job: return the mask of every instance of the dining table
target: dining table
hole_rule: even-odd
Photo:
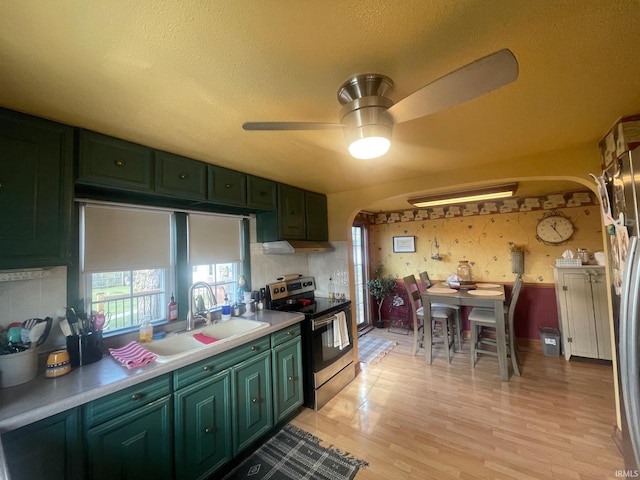
[[[437,303],[464,306],[493,308],[496,320],[496,330],[497,354],[501,379],[509,382],[509,374],[507,352],[505,319],[504,310],[505,294],[504,285],[492,284],[476,284],[468,288],[460,287],[452,288],[446,283],[437,283],[424,291],[422,295],[423,315],[426,323],[426,319],[431,319],[431,304]],[[432,328],[424,328],[425,346],[432,345]],[[427,347],[425,351],[425,363],[430,365],[432,361],[432,349]]]

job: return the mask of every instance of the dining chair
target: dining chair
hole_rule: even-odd
[[[455,337],[458,343],[458,349],[462,351],[462,322],[461,307],[458,305],[442,303],[431,303],[432,308],[449,308],[454,310],[455,316],[455,321],[454,325],[455,331]],[[422,285],[422,291],[424,291],[432,286],[432,283],[427,272],[425,271],[419,273],[420,280]]]
[[[472,368],[474,368],[478,359],[478,354],[485,354],[497,356],[495,329],[496,328],[495,309],[484,307],[476,307],[471,310],[469,316],[471,335],[471,356]],[[515,374],[519,376],[521,375],[517,356],[515,340],[514,319],[515,309],[522,286],[522,277],[519,273],[516,277],[511,293],[509,301],[505,306],[505,319],[507,350],[508,355],[511,359],[512,366]]]
[[[434,333],[440,330],[442,335],[443,341],[447,354],[447,360],[450,365],[451,361],[451,350],[456,351],[453,328],[453,309],[440,307],[436,308],[431,304],[431,321],[429,322],[432,333],[431,337],[432,341],[430,345],[422,345],[432,354]],[[421,297],[421,293],[414,275],[403,277],[404,284],[410,299],[413,318],[414,334],[413,355],[416,355],[419,346],[424,343],[424,328],[425,324]]]

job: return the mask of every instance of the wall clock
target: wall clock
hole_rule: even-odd
[[[575,231],[575,228],[571,220],[560,212],[553,211],[544,215],[539,221],[536,227],[536,239],[547,245],[556,246],[565,244],[572,238]]]

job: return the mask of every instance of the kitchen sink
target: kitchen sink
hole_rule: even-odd
[[[232,337],[234,338],[240,335],[268,327],[270,323],[253,320],[237,318],[232,318],[232,319],[218,323],[199,329],[199,332],[219,340],[227,339]]]
[[[145,348],[158,356],[156,361],[160,363],[164,363],[178,359],[188,355],[195,351],[205,349],[221,342],[227,342],[238,338],[253,332],[269,327],[270,323],[246,319],[234,318],[230,320],[173,335],[160,340],[153,341],[144,345]],[[204,343],[193,337],[203,335],[215,340],[210,343]]]

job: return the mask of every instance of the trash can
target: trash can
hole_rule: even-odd
[[[539,331],[543,352],[545,356],[551,356],[556,357],[560,355],[560,332],[558,329],[549,327],[539,327]]]

